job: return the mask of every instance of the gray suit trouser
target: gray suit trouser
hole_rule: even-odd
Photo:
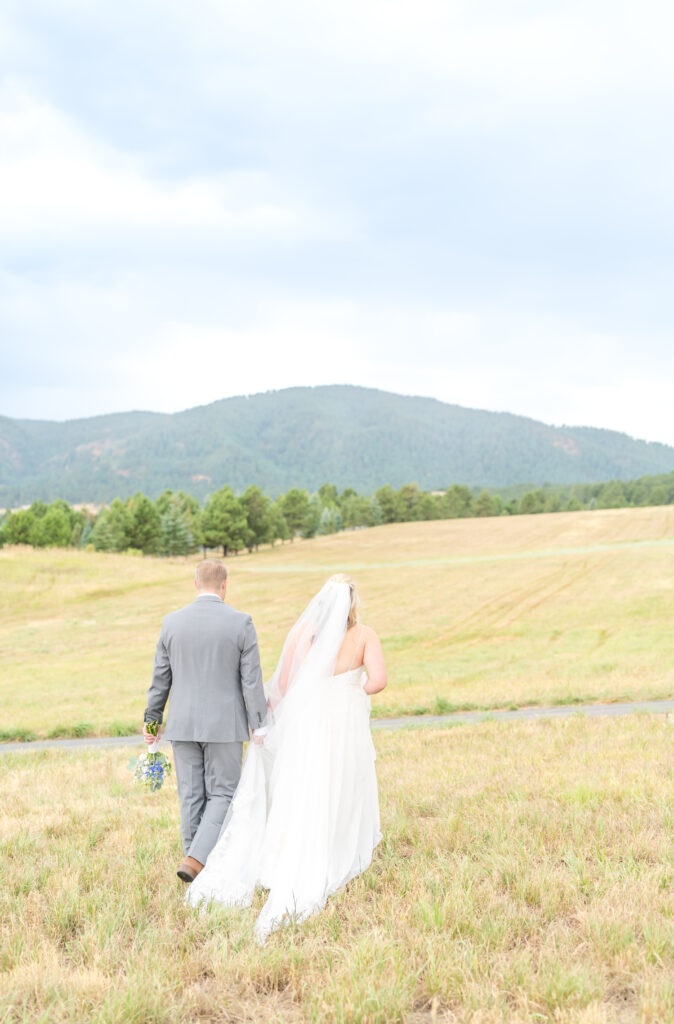
[[[172,741],[180,807],[181,829],[184,853],[205,865],[208,856],[218,839],[223,822],[240,778],[243,742],[199,742]]]

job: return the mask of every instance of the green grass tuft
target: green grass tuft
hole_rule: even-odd
[[[37,734],[31,729],[20,727],[14,728],[0,728],[0,741],[7,742],[30,742],[38,739]]]
[[[88,722],[80,722],[72,725],[60,725],[55,727],[47,733],[47,739],[61,739],[82,738],[96,735],[96,731],[94,725]]]
[[[125,722],[114,720],[110,724],[105,731],[105,735],[116,737],[120,737],[134,735],[140,733],[141,729],[139,722]]]

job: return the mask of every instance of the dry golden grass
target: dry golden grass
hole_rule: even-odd
[[[383,637],[391,685],[373,704],[377,715],[463,706],[488,707],[583,700],[671,697],[674,687],[674,510],[668,507],[394,525],[290,544],[230,559],[230,602],[252,613],[259,631],[265,676],[271,672],[290,624],[329,574],[340,569],[354,574],[362,593],[364,617]],[[0,663],[0,716],[3,726],[42,733],[87,722],[98,733],[139,721],[150,674],[154,646],[163,614],[192,599],[191,568],[194,560],[164,560],[68,551],[0,550]]]
[[[672,804],[674,728],[655,715],[625,719],[497,724],[376,734],[384,838],[371,868],[302,928],[284,930],[260,949],[252,938],[253,911],[214,911],[203,918],[181,904],[182,889],[173,874],[179,856],[177,799],[172,782],[156,795],[131,787],[125,752],[20,752],[3,759],[0,912],[0,1019],[5,1024],[83,1022],[90,1024],[178,1024],[182,1022],[320,1022],[324,1024],[429,1024],[433,1021],[523,1024],[663,1024],[674,1021],[674,819]]]

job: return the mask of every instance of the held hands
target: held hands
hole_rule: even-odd
[[[266,725],[257,728],[252,731],[252,739],[254,743],[258,746],[264,746],[264,738],[266,735],[268,730]]]

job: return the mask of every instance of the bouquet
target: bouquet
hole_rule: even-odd
[[[134,782],[140,783],[153,792],[161,788],[166,778],[171,772],[171,763],[167,756],[158,750],[159,743],[156,739],[148,748],[147,752],[129,762],[129,767],[134,773]],[[146,722],[145,727],[147,732],[156,737],[158,728],[158,722]]]

